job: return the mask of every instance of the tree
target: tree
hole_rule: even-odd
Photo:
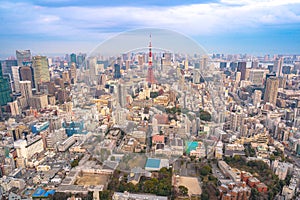
[[[112,198],[112,191],[110,190],[102,190],[104,191],[100,191],[100,199],[104,199],[111,200]]]
[[[186,188],[186,187],[181,185],[181,186],[178,187],[179,191],[179,194],[183,196],[187,196],[188,194],[188,188]]]
[[[201,194],[201,200],[209,200],[209,195],[206,190],[202,192],[204,193]]]
[[[55,193],[53,197],[53,200],[69,199],[67,198],[71,197],[71,193],[56,192]]]
[[[73,168],[77,166],[78,166],[79,162],[79,160],[77,159],[73,160],[71,163],[71,167]]]
[[[209,174],[209,172],[210,174],[212,170],[210,166],[206,165],[204,167],[200,169],[200,174],[203,176],[205,176]]]
[[[150,92],[150,98],[155,98],[159,96],[159,93],[157,92]]]
[[[211,114],[209,112],[205,111],[200,111],[200,119],[204,121],[211,121]]]
[[[259,198],[259,191],[258,193],[257,189],[253,188],[251,190],[251,194],[250,199],[254,200],[258,200]]]

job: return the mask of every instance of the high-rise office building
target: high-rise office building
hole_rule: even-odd
[[[250,81],[255,85],[262,85],[264,84],[263,80],[265,76],[266,72],[267,74],[266,70],[260,69],[250,69],[249,72],[249,81]]]
[[[28,66],[24,66],[19,68],[20,80],[23,81],[30,81],[31,83],[32,88],[35,88],[35,84],[33,72],[33,68]]]
[[[256,60],[254,61],[252,61],[251,66],[251,68],[255,69],[258,68],[259,64],[260,63]]]
[[[161,61],[162,65],[163,70],[166,68],[164,67],[171,66],[172,62],[171,64],[172,60],[172,54],[170,53],[163,53],[162,62]],[[201,64],[199,63],[198,63],[199,65]]]
[[[30,98],[32,97],[32,91],[31,82],[29,81],[20,81],[20,83],[19,83],[21,95],[25,98],[25,103],[24,107],[28,107],[29,105]]]
[[[74,63],[72,63],[70,68],[69,75],[70,79],[72,84],[76,84],[77,80],[76,71],[76,64]]]
[[[209,59],[208,56],[204,55],[201,57],[200,64],[200,69],[204,69],[207,70],[208,68],[208,63]]]
[[[26,66],[31,65],[32,60],[31,59],[31,54],[30,50],[16,50],[16,52],[17,62],[18,66]]]
[[[11,95],[12,93],[9,80],[3,77],[2,69],[1,64],[0,62],[0,106],[4,106],[8,104],[7,103],[12,101],[12,99]]]
[[[37,86],[42,83],[44,82],[48,82],[50,81],[50,77],[48,65],[48,60],[46,56],[34,56],[32,65],[34,77],[35,83],[35,87],[38,88]]]
[[[2,73],[5,74],[10,74],[10,75],[12,74],[12,70],[11,67],[13,66],[17,66],[18,64],[17,65],[17,60],[11,59],[10,60],[6,60],[2,61]]]
[[[70,56],[70,62],[73,63],[77,64],[77,61],[76,54],[72,53]]]
[[[89,72],[90,82],[93,83],[94,83],[94,82],[96,79],[96,71],[97,59],[96,57],[92,57],[88,59],[87,62],[89,68]]]
[[[291,72],[291,66],[283,66],[282,69],[282,74],[290,74]]]
[[[199,84],[201,79],[201,75],[200,70],[194,69],[193,72],[193,83],[198,84]]]
[[[279,82],[279,86],[277,87],[281,88],[285,88],[286,86],[286,77],[281,77],[283,76],[279,77],[278,78]]]
[[[241,79],[241,72],[236,72],[235,75],[235,83],[238,84],[240,83]]]
[[[20,111],[19,106],[17,101],[12,101],[14,102],[10,102],[8,103],[10,110],[10,112],[12,116],[16,116],[20,114]]]
[[[185,71],[188,71],[189,67],[189,65],[187,57],[186,58],[184,62],[184,67]]]
[[[77,59],[78,63],[77,63],[79,67],[81,67],[85,68],[86,67],[85,64],[85,59],[86,55],[84,54],[79,54],[77,57]]]
[[[237,68],[237,63],[236,62],[232,62],[231,61],[230,66],[231,71],[235,72]]]
[[[31,107],[38,110],[44,108],[48,106],[48,96],[45,94],[37,94],[39,95],[35,95],[31,98],[30,99],[29,103],[30,107]]]
[[[69,97],[69,96],[68,92],[64,89],[59,89],[56,94],[57,99],[59,103],[63,104],[63,103],[67,102],[67,101]]]
[[[255,90],[252,97],[253,101],[253,105],[256,107],[260,105],[262,95],[262,91],[258,90]]]
[[[17,66],[13,66],[12,69],[12,74],[14,89],[15,92],[18,93],[20,92],[19,82],[20,80],[19,68],[21,67]]]
[[[241,80],[246,80],[246,62],[238,62],[237,71],[241,72]]]
[[[226,69],[227,65],[227,62],[220,62],[220,69]]]
[[[275,72],[277,77],[282,76],[282,71],[283,63],[284,59],[282,57],[280,58],[275,60],[274,63],[273,72]]]
[[[274,105],[276,104],[276,101],[278,93],[279,81],[277,77],[269,77],[267,80],[264,96],[264,101],[267,102],[268,102]]]
[[[126,86],[124,85],[125,84],[119,83],[117,87],[117,96],[118,102],[123,109],[126,105],[126,95],[127,97],[126,90]]]
[[[118,64],[114,64],[114,78],[117,79],[121,78],[120,65]]]
[[[101,74],[99,78],[98,84],[104,86],[105,86],[106,82],[107,79],[106,74]]]
[[[128,70],[130,69],[130,60],[126,60],[125,63],[125,69]]]
[[[70,83],[69,71],[68,73],[68,71],[64,71],[62,74],[62,78],[65,84],[66,82]]]

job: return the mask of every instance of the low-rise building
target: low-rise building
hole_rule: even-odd
[[[168,200],[168,197],[158,196],[150,194],[135,194],[127,192],[122,193],[118,192],[115,192],[112,198],[114,200],[133,200],[131,199],[138,200],[146,200],[144,199],[151,200]]]
[[[223,173],[234,181],[236,182],[240,182],[241,180],[241,174],[240,170],[236,169],[237,168],[232,168],[224,161],[218,161],[218,165],[220,169]]]

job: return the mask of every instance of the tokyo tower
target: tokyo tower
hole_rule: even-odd
[[[149,48],[148,61],[148,68],[146,80],[149,84],[153,84],[157,81],[155,81],[154,73],[152,65],[152,49],[151,38],[151,34],[150,36]]]

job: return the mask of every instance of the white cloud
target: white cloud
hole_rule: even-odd
[[[5,14],[0,14],[12,23],[1,24],[8,30],[19,33],[30,34],[43,34],[51,36],[57,36],[73,38],[93,38],[97,39],[105,37],[116,30],[123,30],[143,27],[168,28],[191,35],[200,35],[223,34],[230,32],[241,32],[263,27],[265,25],[275,25],[300,23],[300,16],[293,8],[300,5],[299,0],[278,0],[270,1],[266,0],[262,1],[258,0],[221,0],[220,3],[197,4],[165,7],[128,7],[124,6],[116,7],[45,7],[28,4],[15,4],[7,2],[2,3],[0,7],[0,13],[5,10]]]

